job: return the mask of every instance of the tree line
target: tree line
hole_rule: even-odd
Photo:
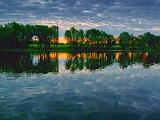
[[[160,36],[157,36],[149,32],[147,32],[141,35],[135,36],[134,35],[127,32],[124,32],[120,33],[120,35],[116,37],[112,35],[105,32],[106,31],[101,31],[96,29],[92,29],[84,31],[83,29],[78,30],[73,27],[69,30],[66,30],[64,35],[66,40],[67,40],[67,44],[68,44],[74,49],[83,49],[87,48],[92,49],[102,49],[106,50],[106,49],[110,50],[114,49],[113,50],[119,49],[120,50],[156,50],[160,49]]]
[[[34,37],[32,36],[37,36],[38,40],[37,44],[38,42],[39,47],[46,49],[50,49],[50,43],[52,42],[56,45],[58,44],[59,30],[58,26],[52,26],[50,27],[42,25],[32,25],[26,24],[28,25],[19,24],[15,22],[11,23],[9,23],[4,25],[0,25],[0,49],[24,49],[28,47],[28,46],[34,42],[32,38]]]
[[[160,48],[160,36],[152,34],[153,33],[148,32],[141,35],[135,36],[134,35],[127,32],[124,32],[120,33],[120,35],[116,37],[111,34],[109,34],[105,31],[94,29],[87,30],[79,29],[73,27],[70,29],[65,31],[64,36],[70,49],[73,50],[159,50]],[[51,26],[51,27],[43,25],[32,25],[26,24],[28,25],[19,24],[15,22],[11,23],[9,23],[4,25],[0,25],[0,49],[26,49],[30,46],[34,44],[34,43],[38,45],[38,49],[39,48],[43,50],[47,50],[54,49],[58,45],[59,35],[59,27],[57,26]],[[37,40],[32,39],[35,35],[37,39]],[[51,47],[52,44],[55,47]]]

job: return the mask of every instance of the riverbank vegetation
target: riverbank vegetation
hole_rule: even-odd
[[[43,51],[47,50],[60,51],[84,51],[95,50],[95,51],[106,50],[149,50],[147,51],[154,50],[160,50],[160,36],[155,35],[149,32],[136,36],[127,32],[123,32],[118,36],[114,36],[110,34],[109,34],[105,31],[103,31],[95,29],[85,30],[81,29],[79,30],[73,27],[70,29],[65,31],[64,36],[64,38],[67,42],[67,44],[59,44],[58,40],[59,38],[59,27],[57,26],[52,26],[50,27],[42,25],[24,25],[13,22],[14,23],[9,23],[4,25],[0,25],[0,49],[3,50],[9,50],[7,49],[14,50],[39,50]]]
[[[160,36],[157,36],[148,32],[141,35],[135,36],[134,35],[127,32],[123,32],[117,37],[114,36],[105,32],[106,31],[102,31],[94,29],[83,31],[85,30],[77,30],[74,28],[69,29],[71,30],[66,30],[65,33],[65,39],[66,39],[68,44],[74,49],[86,49],[88,48],[83,46],[90,46],[89,49],[96,50],[160,50]]]
[[[34,43],[37,43],[38,47],[42,49],[46,50],[50,49],[50,46],[51,40],[55,47],[58,43],[58,38],[59,28],[56,26],[52,26],[50,27],[42,25],[25,25],[19,24],[15,22],[7,24],[6,24],[2,26],[1,24],[0,29],[0,49],[20,49],[22,50],[28,48],[28,46],[29,46]]]

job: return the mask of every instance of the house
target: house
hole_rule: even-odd
[[[39,40],[38,36],[34,35],[32,38],[32,40],[33,42],[38,41],[39,41]]]

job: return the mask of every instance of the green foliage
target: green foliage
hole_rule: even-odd
[[[39,41],[38,42],[41,47],[45,49],[49,49],[50,43],[53,38],[59,39],[58,38],[58,28],[57,26],[47,27],[49,26],[39,25],[25,25],[19,24],[15,22],[11,23],[9,23],[4,25],[3,27],[1,24],[0,29],[0,49],[24,49],[28,47],[33,41],[32,42],[32,38],[35,34],[39,39]]]
[[[71,45],[77,45],[83,41],[80,40],[83,40],[84,36],[84,31],[82,30],[78,30],[73,27],[69,30],[66,30],[64,35],[67,39],[68,37],[68,44]]]
[[[104,31],[102,31],[94,29],[86,30],[85,33],[83,29],[78,30],[73,27],[73,28],[69,29],[71,30],[66,30],[64,35],[67,40],[69,45],[73,47],[75,50],[75,48],[79,50],[80,49],[84,49],[85,47],[83,46],[89,45],[93,47],[90,49],[106,49],[106,48],[110,49],[112,48],[112,44],[114,39],[113,35],[108,34]]]
[[[79,30],[73,27],[70,29],[65,31],[64,35],[67,40],[67,43],[72,50],[121,50],[160,50],[160,36],[157,36],[148,32],[138,36],[134,36],[131,34],[127,32],[123,32],[116,38],[112,35],[100,30],[94,29],[87,30],[85,31],[82,29]],[[52,26],[50,27],[42,25],[27,25],[19,24],[15,22],[11,23],[9,23],[4,25],[0,25],[0,49],[22,49],[31,48],[30,46],[34,43],[36,43],[41,50],[48,50],[52,48],[56,50],[57,49],[59,34],[59,27],[57,26]],[[37,36],[38,40],[38,41],[34,42],[32,38],[33,36]]]
[[[132,43],[132,42],[134,39],[133,35],[128,33],[129,32],[122,32],[122,34],[121,32],[119,36],[120,40],[120,45],[121,45],[123,49],[129,49],[131,47]]]
[[[87,30],[85,36],[88,40],[89,39],[92,45],[97,44],[99,44],[102,39],[101,40],[102,35],[101,37],[101,31],[94,29],[90,29],[92,30]]]
[[[138,48],[145,49],[145,50],[149,50],[153,49],[154,50],[159,49],[160,43],[160,37],[158,36],[154,36],[156,35],[149,33],[151,32],[147,32],[147,33],[142,34],[144,35],[139,35],[137,38],[137,40]]]

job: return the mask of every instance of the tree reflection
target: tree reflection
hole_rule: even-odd
[[[14,53],[16,52],[0,52],[0,68],[1,72],[9,72],[18,73],[23,72],[28,70],[26,69],[31,69],[32,67],[32,61],[31,57],[27,54],[25,54],[18,52]]]
[[[51,72],[58,73],[58,69],[59,71],[58,66],[59,66],[58,63],[59,63],[58,60],[58,56],[55,56],[55,58],[52,58],[49,53],[45,53],[41,54],[38,54],[38,64],[36,65],[34,65],[34,72],[41,73],[46,73]]]
[[[99,69],[103,69],[107,66],[112,64],[113,62],[113,58],[111,53],[93,53],[97,55],[94,55],[94,58],[93,56],[89,58],[87,58],[85,64],[87,69],[94,70]]]
[[[155,64],[159,64],[160,62],[160,53],[158,52],[98,52],[78,53],[60,53],[56,52],[46,53],[36,53],[16,52],[0,52],[0,72],[15,73],[43,73],[53,72],[54,73],[59,73],[60,67],[59,63],[59,59],[63,59],[63,63],[65,64],[65,69],[70,71],[73,72],[77,70],[82,71],[80,70],[85,70],[87,69],[92,71],[95,70],[100,70],[104,69],[109,66],[114,64],[114,63],[118,64],[120,68],[124,69],[135,64],[140,64],[147,68]]]
[[[160,53],[156,52],[152,53],[154,52],[147,53],[149,52],[146,52],[142,53],[142,63],[145,68],[147,68],[151,66],[152,65],[160,63]]]
[[[160,53],[156,52],[147,53],[145,52],[111,52],[105,53],[94,52],[90,53],[84,53],[70,54],[66,61],[65,65],[66,69],[71,71],[74,72],[75,70],[79,70],[88,69],[92,71],[93,70],[103,69],[106,67],[111,65],[115,63],[118,63],[120,68],[124,69],[135,64],[141,64],[146,68],[150,67],[151,65],[160,63]]]
[[[58,73],[59,62],[58,61],[58,56],[54,56],[56,57],[54,59],[50,57],[49,53],[33,54],[26,53],[22,52],[0,52],[0,58],[1,56],[0,63],[0,68],[1,72],[16,73],[24,73],[22,72],[31,73],[46,73],[51,72]]]

